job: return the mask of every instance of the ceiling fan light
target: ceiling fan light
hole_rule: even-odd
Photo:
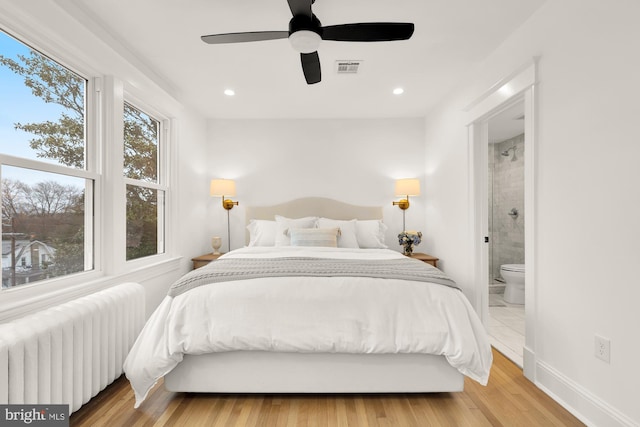
[[[309,30],[301,30],[290,33],[289,40],[294,50],[301,53],[311,53],[317,51],[317,50],[322,39],[319,34]]]

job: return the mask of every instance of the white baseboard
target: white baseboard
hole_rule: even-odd
[[[535,373],[536,365],[535,353],[531,349],[525,345],[523,349],[523,372],[524,376],[532,382],[535,383],[536,381]]]
[[[538,361],[536,365],[535,384],[542,390],[588,426],[599,427],[639,427],[639,424],[600,399],[584,388],[545,363]]]

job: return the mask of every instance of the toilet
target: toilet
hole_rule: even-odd
[[[525,304],[525,264],[503,264],[500,268],[500,273],[506,283],[504,295],[504,301],[508,303],[517,304]]]

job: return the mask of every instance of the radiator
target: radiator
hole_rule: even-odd
[[[123,362],[144,323],[145,311],[145,295],[143,287],[136,283],[125,283],[120,285],[43,310],[11,322],[0,325],[0,404],[69,404],[71,413],[78,409],[122,374]]]

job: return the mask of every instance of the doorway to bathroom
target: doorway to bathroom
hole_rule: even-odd
[[[525,130],[524,101],[519,101],[488,119],[487,183],[488,237],[488,331],[492,345],[519,366],[523,367],[523,351],[525,344],[525,294],[524,289],[525,259],[524,206]]]
[[[470,224],[472,235],[472,268],[475,285],[470,297],[496,348],[515,360],[522,367],[524,376],[532,381],[536,381],[536,325],[537,321],[536,304],[535,195],[536,147],[536,57],[526,63],[493,85],[466,106],[469,150],[471,160],[469,164],[469,188],[472,207],[470,214]],[[508,308],[503,296],[502,303],[489,293],[491,270],[490,266],[489,201],[489,130],[491,122],[495,131],[497,118],[518,104],[523,105],[524,144],[520,152],[517,144],[513,150],[514,140],[504,148],[492,147],[494,156],[504,161],[511,161],[515,153],[516,160],[522,158],[524,165],[524,202],[522,211],[515,206],[507,205],[507,217],[516,216],[515,207],[517,211],[517,218],[524,224],[524,297],[524,329],[524,349],[518,341],[516,355],[512,354],[495,338],[497,327],[502,327],[489,315],[490,305],[504,304]],[[504,326],[509,327],[515,325],[517,321]],[[516,317],[507,315],[510,321]]]

